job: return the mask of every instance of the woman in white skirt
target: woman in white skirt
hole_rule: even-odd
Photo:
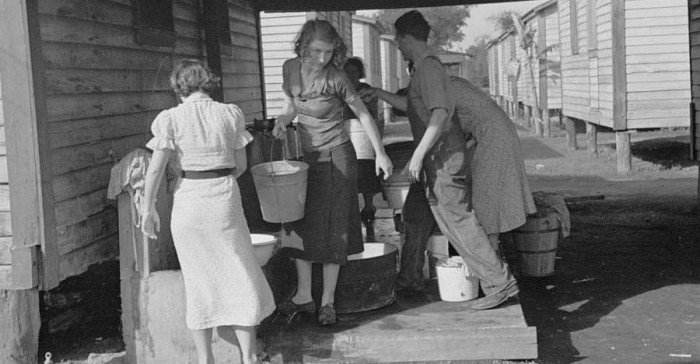
[[[211,73],[207,66],[197,60],[183,60],[175,66],[170,79],[171,86],[182,102],[179,106],[161,112],[152,123],[153,138],[146,145],[154,152],[146,176],[145,203],[141,229],[152,238],[159,228],[159,221],[154,205],[157,190],[168,162],[178,171],[179,177],[176,183],[171,223],[172,235],[184,279],[187,306],[186,323],[193,335],[200,364],[213,362],[211,339],[214,326],[223,338],[234,334],[240,346],[243,363],[259,363],[256,353],[256,326],[276,309],[272,293],[261,268],[257,265],[236,179],[247,167],[245,147],[253,138],[246,130],[243,112],[236,105],[219,103],[211,99],[209,94],[219,83],[219,78]]]

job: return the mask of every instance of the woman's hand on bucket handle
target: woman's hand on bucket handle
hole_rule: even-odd
[[[375,163],[376,174],[380,176],[380,172],[384,172],[384,180],[388,179],[393,172],[393,167],[392,163],[387,154],[383,153],[376,156]]]
[[[278,118],[272,131],[273,137],[277,138],[278,139],[284,139],[286,138],[287,128],[286,123],[285,123],[283,118]]]

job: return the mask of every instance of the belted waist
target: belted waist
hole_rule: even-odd
[[[194,179],[206,179],[217,178],[233,174],[234,168],[225,168],[221,169],[202,171],[197,171],[181,170],[181,178]]]

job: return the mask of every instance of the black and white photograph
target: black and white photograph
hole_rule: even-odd
[[[434,363],[439,364],[700,363],[700,0],[0,0],[0,364],[195,364]]]

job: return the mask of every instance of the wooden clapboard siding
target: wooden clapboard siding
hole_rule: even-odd
[[[547,47],[553,47],[552,50],[545,54],[547,67],[545,75],[546,78],[547,102],[548,109],[560,109],[562,104],[561,89],[562,82],[560,48],[561,48],[559,30],[559,22],[558,3],[555,4],[543,10],[542,15],[545,19],[545,42]]]
[[[612,11],[611,0],[598,0],[596,9],[598,40],[597,43],[597,63],[598,67],[597,74],[598,104],[598,125],[612,126],[613,122],[612,118],[613,112],[613,88],[612,67],[613,63],[612,56],[612,20],[611,13]]]
[[[352,24],[350,12],[290,12],[280,13],[260,12],[260,31],[261,35],[263,71],[265,84],[265,106],[267,117],[276,117],[281,113],[283,104],[282,81],[282,65],[286,60],[296,57],[294,50],[294,42],[298,32],[307,20],[316,19],[327,20],[335,26],[348,47],[352,47]]]
[[[392,37],[387,35],[380,35],[381,61],[382,88],[390,92],[395,92],[400,88],[399,83],[399,64],[396,57],[400,57],[397,46]]]
[[[265,97],[266,109],[268,117],[276,117],[281,113],[283,104],[282,79],[282,66],[283,62],[296,56],[294,52],[294,41],[297,34],[307,19],[307,14],[303,12],[287,13],[274,13],[260,12],[261,35],[265,85],[265,89],[266,93]]]
[[[352,54],[362,59],[365,65],[365,82],[371,85],[382,85],[381,63],[380,32],[375,20],[353,14],[352,19]]]
[[[261,62],[259,48],[257,13],[250,2],[242,0],[229,0],[229,23],[232,46],[237,50],[229,55],[222,56],[222,78],[224,102],[237,104],[241,108],[248,122],[252,122],[256,118],[264,118],[264,108],[262,94]],[[244,49],[250,54],[257,55],[252,59],[240,57],[240,49]]]
[[[643,0],[626,0],[625,8],[626,45],[628,49],[638,49],[638,47],[655,47],[654,53],[632,57],[628,55],[626,64],[627,82],[627,127],[631,129],[688,126],[690,117],[688,107],[691,98],[690,91],[691,85],[690,74],[687,0],[670,0],[662,2]],[[661,90],[648,87],[650,82],[658,85],[673,80],[673,85],[666,83]],[[656,25],[649,25],[650,21],[663,18],[674,19],[674,21],[657,21]]]
[[[5,133],[4,120],[3,103],[2,88],[1,84],[2,80],[0,77],[0,214],[10,216],[10,198],[8,178],[7,167],[7,151],[5,141]],[[2,223],[8,224],[8,226],[0,226],[0,231],[4,231],[6,234],[0,234],[0,269],[5,265],[11,265],[11,248],[12,244],[11,223],[10,217],[2,220]],[[12,268],[9,266],[8,271]]]
[[[486,50],[487,52],[488,77],[489,81],[489,95],[493,98],[497,97],[498,93],[498,79],[496,75],[497,66],[496,59],[496,48],[493,43],[489,43]]]
[[[105,199],[110,170],[115,161],[136,148],[143,148],[150,135],[150,124],[159,111],[177,104],[168,84],[169,72],[176,58],[204,58],[203,31],[198,24],[199,2],[195,0],[177,0],[172,3],[176,38],[174,47],[143,45],[135,41],[133,10],[130,1],[39,0],[39,18],[45,71],[47,120],[52,161],[51,166],[56,232],[59,280],[81,273],[90,265],[117,256],[117,217],[115,203]],[[256,12],[250,2],[242,0],[228,0],[231,50],[221,59],[224,101],[239,104],[249,120],[263,115]]]
[[[690,144],[693,146],[692,155],[695,159],[700,159],[699,155],[700,135],[700,0],[688,0],[689,24],[689,36],[691,67],[691,99],[695,107],[694,118],[694,125],[691,126],[691,130],[695,133],[691,137],[693,142]],[[669,20],[668,24],[673,24]],[[667,87],[672,87],[672,85],[667,85]]]

